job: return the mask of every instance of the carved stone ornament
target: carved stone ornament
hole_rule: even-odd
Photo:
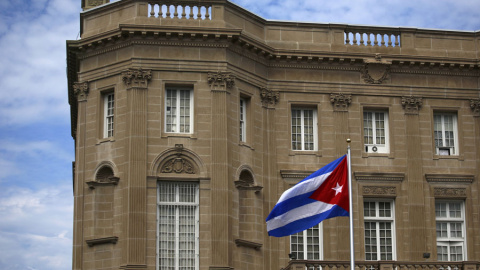
[[[77,97],[77,101],[86,101],[89,91],[88,82],[76,82],[73,84],[74,92],[75,96]]]
[[[270,105],[274,106],[275,105],[278,103],[280,95],[278,91],[274,91],[269,89],[264,88],[260,88],[260,95],[263,106],[267,107]]]
[[[471,99],[470,102],[470,106],[473,112],[476,116],[480,116],[480,99]]]
[[[141,88],[147,88],[148,86],[148,82],[152,77],[151,70],[144,70],[140,68],[139,69],[131,68],[124,72],[122,74],[122,79],[125,84],[126,84],[127,88],[134,88],[132,87]]]
[[[465,198],[467,197],[466,190],[465,188],[447,188],[438,187],[434,188],[434,195],[435,197],[450,198]]]
[[[384,186],[364,186],[363,189],[363,195],[366,196],[380,196],[395,197],[396,195],[396,187]]]
[[[212,90],[224,90],[224,91],[231,88],[235,85],[235,76],[229,72],[223,72],[219,71],[215,73],[208,73],[208,76],[207,80]]]
[[[178,144],[176,145],[175,146],[176,152],[176,156],[171,158],[165,162],[163,166],[161,168],[161,173],[173,173],[182,174],[180,173],[189,174],[194,174],[196,173],[194,165],[188,160],[183,157],[182,156],[183,146],[182,144]]]
[[[352,99],[350,94],[346,94],[341,93],[337,94],[331,94],[330,99],[331,102],[334,108],[334,112],[335,111],[345,112],[348,111],[348,107],[351,103]]]
[[[88,0],[88,5],[91,6],[98,6],[104,3],[106,1],[102,0]]]
[[[410,97],[402,97],[402,102],[401,100],[402,105],[405,110],[405,114],[407,114],[418,115],[419,111],[423,104],[422,98],[420,97],[408,96]]]
[[[390,65],[385,63],[367,63],[361,68],[362,77],[365,83],[372,84],[380,84],[384,82],[389,77],[390,73]]]

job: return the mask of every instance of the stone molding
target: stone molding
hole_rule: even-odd
[[[418,115],[419,111],[423,104],[423,102],[422,97],[407,96],[403,96],[401,102],[402,106],[405,110],[405,114],[416,115]]]
[[[222,91],[226,91],[232,88],[235,84],[235,77],[232,73],[228,72],[216,71],[218,72],[209,72],[208,75],[207,79],[208,83],[210,86],[212,91],[218,90]]]
[[[355,179],[358,181],[370,181],[391,182],[400,182],[404,181],[405,177],[405,173],[382,173],[372,172],[374,173],[368,172],[354,172]]]
[[[330,100],[333,106],[334,111],[341,112],[347,112],[348,110],[349,105],[351,104],[352,100],[351,94],[347,94],[341,93],[336,94],[332,93],[330,96]]]
[[[475,116],[480,116],[480,99],[470,99],[470,107]]]
[[[105,179],[94,181],[90,181],[86,182],[87,184],[90,189],[94,189],[98,186],[114,186],[119,184],[120,178],[118,177],[112,176]]]
[[[270,89],[265,88],[261,87],[263,88],[260,88],[260,96],[262,103],[262,104],[264,107],[275,106],[278,102],[280,98],[280,95],[278,91],[274,91]]]
[[[363,79],[365,83],[372,84],[381,84],[387,80],[389,78],[390,74],[390,64],[379,62],[369,62],[371,63],[367,63],[363,66],[361,70],[362,78]]]
[[[466,188],[453,188],[439,187],[435,187],[434,190],[434,197],[439,198],[466,198],[467,196]]]
[[[92,247],[96,245],[105,244],[116,244],[118,240],[118,237],[116,236],[112,236],[110,237],[98,238],[90,239],[86,240],[87,245],[90,247]]]
[[[124,82],[128,89],[134,88],[138,88],[147,89],[148,85],[148,81],[152,78],[151,70],[144,70],[141,68],[129,68],[128,70],[122,73],[122,81]]]
[[[392,186],[363,186],[362,191],[363,196],[376,196],[391,197],[396,197],[397,195],[396,187]]]
[[[252,248],[256,250],[259,250],[263,245],[264,244],[254,242],[241,239],[235,239],[235,244],[238,246],[243,246],[248,248]]]
[[[86,101],[89,91],[89,86],[88,82],[75,82],[73,85],[74,93],[76,97],[78,102]]]
[[[462,183],[469,184],[473,183],[474,179],[474,175],[466,175],[446,174],[425,174],[425,178],[427,182],[434,183]]]
[[[256,192],[254,193],[259,193],[263,188],[262,186],[256,185],[253,184],[245,181],[239,180],[238,181],[234,181],[235,187],[239,190],[250,190]]]

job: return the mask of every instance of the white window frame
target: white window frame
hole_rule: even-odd
[[[396,260],[396,244],[395,221],[395,207],[394,200],[383,200],[366,199],[364,202],[364,224],[365,256],[365,260]],[[374,253],[377,258],[368,258],[367,249],[367,223],[375,223],[375,242],[376,254]],[[391,258],[388,258],[388,252],[383,252],[381,238],[382,238],[381,231],[381,225],[383,222],[385,224],[390,223],[391,237]],[[390,203],[390,216],[381,216],[380,205],[382,203]],[[375,203],[375,216],[370,216],[366,215],[365,203]]]
[[[159,181],[157,184],[157,250],[156,254],[157,260],[157,269],[160,270],[166,269],[185,270],[199,270],[199,187],[198,183],[192,182],[165,182]],[[181,266],[180,251],[180,240],[182,239],[180,236],[180,225],[181,212],[182,207],[188,209],[194,208],[194,229],[195,233],[194,248],[194,261],[193,265],[187,266]],[[189,187],[191,192],[195,198],[189,202],[180,202],[180,187]],[[169,188],[174,193],[169,200],[163,199],[166,197],[161,195],[161,188],[163,187]],[[170,220],[160,213],[166,209],[174,210],[174,218]],[[160,231],[162,224],[167,230],[166,235],[173,234],[173,241],[167,241]],[[171,226],[174,230],[168,230],[168,227],[164,225],[172,221],[175,223]],[[161,265],[161,262],[165,262],[166,265]],[[173,248],[168,246],[173,244]],[[167,221],[162,223],[163,219]]]
[[[106,138],[113,137],[114,133],[114,124],[115,102],[115,97],[113,92],[108,92],[110,93],[105,93],[103,96],[103,137]]]
[[[292,150],[297,151],[318,151],[318,130],[317,109],[310,107],[292,107],[290,121],[291,119],[291,138],[290,138]],[[307,111],[311,112],[312,122],[312,134],[307,134],[305,125],[306,115]],[[300,113],[298,119],[300,123],[298,123],[294,118],[297,111]],[[311,141],[306,142],[306,136],[311,135],[312,137]],[[299,149],[295,146],[300,143],[300,147]],[[307,147],[307,144],[312,144],[312,147]],[[296,126],[300,130],[295,131]],[[299,137],[301,140],[296,140],[294,139]]]
[[[247,126],[247,108],[246,110],[247,104],[247,99],[245,98],[240,98],[239,103],[239,137],[240,137],[239,141],[242,142],[246,142],[247,140],[246,135],[247,137],[247,130],[246,132]]]
[[[165,133],[188,134],[192,134],[194,126],[193,115],[194,117],[193,89],[186,87],[167,87],[165,91],[165,107],[164,111],[165,115],[164,120],[164,127]],[[188,113],[181,114],[181,94],[187,92],[189,93],[188,98],[189,98],[188,105]],[[174,96],[175,100],[171,101],[169,94],[175,92]],[[188,127],[188,131],[182,131],[182,124]],[[182,118],[188,118],[188,121],[183,122]],[[173,110],[175,110],[175,114],[171,115]],[[172,119],[170,123],[169,119]],[[187,106],[184,107],[187,108]]]
[[[309,229],[302,231],[290,236],[290,255],[294,257],[294,259],[299,260],[323,260],[323,223],[320,223]],[[315,242],[309,241],[308,237],[314,238],[313,241]],[[318,235],[314,235],[316,230],[318,231]],[[301,238],[300,241],[295,241],[299,239],[297,238]],[[303,254],[303,256],[300,255]]]
[[[456,113],[452,113],[434,112],[434,119],[433,123],[434,127],[434,138],[435,151],[436,155],[445,156],[459,155],[458,134],[458,130],[457,115]],[[453,130],[449,131],[446,130],[446,126],[445,124],[446,120],[446,116],[452,117],[452,121],[451,125]],[[453,145],[448,145],[446,137],[447,132],[452,132],[453,138],[450,140],[453,141]],[[440,129],[437,128],[437,119],[441,120],[439,121]],[[441,134],[441,139],[436,137]]]
[[[365,151],[367,153],[389,153],[389,121],[388,112],[384,111],[366,110],[363,113],[363,131]],[[380,127],[379,122],[382,121],[380,115],[383,115],[383,120],[384,128],[383,126],[384,140],[383,144],[381,141],[382,137],[379,131]],[[368,120],[370,120],[371,126],[371,134],[367,132],[367,128],[366,125]],[[371,137],[371,142],[367,141],[367,137]]]
[[[464,201],[456,200],[436,200],[435,203],[436,227],[437,233],[437,260],[442,261],[463,261],[467,260],[467,254],[465,218],[465,205]],[[462,251],[461,259],[452,260],[452,248],[456,247],[460,247]],[[452,236],[452,231],[455,228],[457,234],[459,229],[461,233],[461,237]],[[440,205],[444,205],[445,216],[440,215]],[[456,211],[460,213],[460,217],[452,217],[451,211]],[[440,254],[440,247],[446,248],[447,254]],[[453,209],[454,204],[459,206],[459,209]],[[441,256],[447,256],[446,260]]]

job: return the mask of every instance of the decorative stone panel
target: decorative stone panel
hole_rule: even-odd
[[[348,107],[351,103],[352,100],[351,95],[352,94],[343,94],[345,93],[333,94],[333,92],[330,96],[330,100],[333,106],[334,110],[335,111],[342,112],[346,112],[348,111]]]
[[[76,82],[73,84],[74,92],[78,102],[85,101],[87,100],[88,92],[89,94],[89,89],[88,82]]]
[[[122,73],[122,79],[125,84],[127,87],[127,89],[134,88],[145,88],[145,90],[148,86],[148,82],[152,77],[151,70],[144,70],[141,68],[137,69],[135,68],[131,68],[127,70],[128,71]]]
[[[167,157],[161,166],[159,170],[160,173],[165,173],[186,174],[196,174],[197,170],[195,164],[189,159],[184,155],[183,150],[184,152],[183,144],[175,144],[175,153],[173,156]]]
[[[235,84],[235,76],[229,72],[223,72],[219,71],[215,73],[213,73],[209,72],[208,75],[207,79],[208,83],[210,86],[212,91],[214,90],[218,90],[225,91],[232,88]]]
[[[396,191],[396,187],[388,186],[364,186],[362,192],[363,195],[366,196],[385,197],[396,197],[397,193]]]
[[[422,98],[421,97],[407,96],[403,96],[401,101],[402,105],[405,110],[405,114],[418,115],[419,111],[423,104]]]
[[[466,192],[466,188],[453,188],[439,187],[435,187],[434,190],[434,196],[437,198],[466,198],[467,196]]]

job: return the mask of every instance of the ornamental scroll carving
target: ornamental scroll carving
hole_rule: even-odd
[[[183,174],[181,173],[188,174],[194,174],[196,173],[195,166],[190,161],[186,159],[182,156],[183,146],[184,145],[178,144],[175,147],[176,152],[174,157],[169,158],[163,165],[160,170],[161,173],[172,173]]]
[[[363,189],[363,195],[382,196],[395,197],[396,195],[396,187],[382,186],[364,186]]]
[[[434,188],[434,195],[435,197],[454,198],[465,198],[467,197],[466,190],[465,188],[447,188],[438,187]]]
[[[148,86],[148,82],[152,77],[151,70],[144,70],[140,68],[139,69],[131,68],[124,72],[122,74],[122,79],[125,84],[128,88],[147,88]]]
[[[277,104],[279,100],[280,96],[279,92],[278,91],[274,91],[270,89],[262,88],[260,88],[260,95],[262,103],[264,107],[273,106]]]
[[[224,90],[231,89],[235,84],[235,76],[229,72],[223,72],[219,71],[215,73],[208,73],[208,75],[207,80],[211,88],[211,90],[221,90],[226,91]]]
[[[75,96],[77,97],[77,101],[86,101],[88,96],[89,90],[88,82],[76,82],[73,84],[74,92]]]
[[[403,96],[401,101],[402,105],[405,110],[405,114],[418,115],[419,111],[423,104],[422,98],[421,97],[407,96]]]
[[[340,94],[331,94],[330,96],[330,100],[333,106],[334,110],[335,111],[342,112],[346,112],[348,111],[348,107],[351,103],[352,99],[350,94],[338,93]]]
[[[480,99],[471,99],[470,102],[470,106],[473,112],[476,116],[480,116]]]

